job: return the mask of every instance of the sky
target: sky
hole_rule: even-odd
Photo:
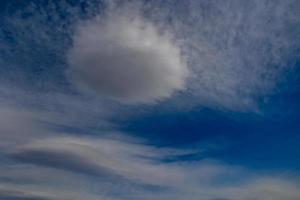
[[[222,200],[300,200],[300,194],[300,39],[300,2],[296,0],[225,0],[198,0],[64,0],[42,1],[0,0],[0,199],[9,200]]]

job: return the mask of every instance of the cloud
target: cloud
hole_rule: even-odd
[[[1,82],[10,80],[26,86],[30,82],[32,87],[44,90],[54,89],[71,88],[75,85],[84,94],[89,93],[126,103],[153,103],[160,100],[167,99],[177,107],[202,106],[240,111],[256,111],[261,103],[267,102],[269,96],[277,92],[280,85],[286,78],[286,74],[292,71],[299,47],[298,31],[299,23],[297,8],[299,4],[297,0],[276,0],[273,4],[266,0],[255,0],[247,3],[234,1],[221,2],[215,1],[206,2],[189,0],[175,4],[171,1],[155,1],[123,3],[119,1],[96,1],[82,5],[72,6],[64,2],[54,3],[41,7],[34,5],[2,20],[0,33],[1,69],[0,78]],[[22,17],[23,12],[33,13],[29,17]],[[57,10],[64,10],[65,14],[61,15]],[[64,84],[69,81],[72,85]],[[38,69],[39,73],[31,69]]]
[[[280,1],[271,5],[265,1],[252,1],[248,3],[236,1],[219,2],[213,1],[208,2],[180,1],[185,3],[176,4],[166,1],[151,1],[150,7],[139,7],[144,13],[129,13],[130,9],[120,11],[113,9],[97,19],[99,10],[88,9],[84,20],[75,12],[68,12],[73,20],[66,22],[59,17],[55,9],[40,10],[33,20],[29,15],[27,20],[17,16],[12,17],[11,22],[13,26],[5,20],[6,31],[1,30],[1,56],[0,65],[10,67],[14,65],[25,74],[32,75],[34,82],[39,75],[26,70],[26,66],[33,70],[39,64],[46,74],[49,66],[56,66],[62,73],[66,68],[68,78],[81,90],[93,93],[125,103],[151,103],[165,99],[177,91],[182,91],[183,103],[240,110],[257,103],[257,98],[264,97],[275,88],[278,79],[289,66],[285,66],[297,44],[292,31],[287,31],[295,21],[292,1]],[[213,160],[181,160],[182,155],[201,154],[202,149],[176,149],[153,146],[150,141],[127,137],[127,133],[122,133],[110,118],[116,115],[126,117],[120,105],[88,98],[69,92],[63,93],[29,88],[20,91],[14,87],[0,86],[0,198],[11,199],[80,200],[84,199],[93,200],[249,200],[298,200],[300,196],[299,187],[300,183],[299,176],[287,177],[280,172],[259,172],[239,166],[235,166]],[[66,55],[70,66],[52,64],[56,58],[63,63]],[[11,45],[4,36],[7,32],[11,32],[10,38],[16,46]],[[147,8],[156,16],[147,16]],[[68,26],[76,26],[74,35]],[[73,47],[67,42],[69,37],[73,39]],[[52,26],[47,25],[54,18]],[[1,73],[1,81],[6,73]],[[71,8],[64,4],[63,8]]]
[[[12,190],[1,190],[1,187],[0,189],[0,197],[1,199],[10,200],[50,200],[50,198],[45,198],[41,196],[37,195],[33,195],[29,193],[29,194],[24,191]]]
[[[45,136],[47,131],[46,131],[37,124],[34,119],[34,114],[30,112],[22,110],[21,109],[17,111],[16,109],[2,108],[4,107],[0,106],[0,137],[1,141],[0,146],[1,149],[5,149],[17,144],[22,144],[27,141],[31,141],[32,138],[37,138],[41,135],[40,133],[41,129]]]
[[[49,194],[49,189],[57,194],[67,189],[71,193],[76,189],[76,193],[80,192],[81,197],[88,195],[103,197],[105,199],[141,199],[146,200],[155,199],[162,200],[173,199],[177,200],[186,199],[197,200],[200,196],[202,200],[220,199],[241,200],[259,199],[257,200],[276,199],[297,200],[300,195],[298,189],[299,183],[280,176],[263,174],[257,174],[241,167],[229,165],[215,161],[204,160],[200,161],[183,161],[179,160],[169,163],[154,158],[167,158],[174,155],[173,151],[167,150],[128,139],[124,140],[96,137],[91,138],[85,137],[54,137],[49,139],[35,140],[25,145],[12,148],[12,156],[25,164],[17,168],[13,165],[5,167],[6,174],[0,174],[0,180],[6,177],[10,177],[11,181],[6,184],[17,184],[16,180],[25,181],[32,184],[26,191],[43,191],[47,188]],[[35,166],[25,165],[32,162]],[[57,184],[62,185],[62,188],[57,188]],[[178,154],[184,153],[177,149]],[[92,187],[93,183],[99,187]],[[44,156],[35,156],[37,153]],[[151,155],[150,158],[144,155]],[[105,174],[105,178],[100,174]],[[62,177],[57,179],[54,177]]]
[[[40,140],[36,140],[31,143],[11,149],[10,154],[13,158],[26,163],[33,163],[38,165],[45,166],[72,171],[89,175],[95,175],[99,177],[107,175],[113,176],[113,174],[123,177],[129,180],[138,180],[139,183],[150,184],[156,183],[163,175],[155,167],[156,163],[155,160],[159,160],[161,158],[165,158],[174,154],[171,149],[161,149],[161,150],[142,144],[129,142],[125,143],[115,139],[99,138],[86,139],[81,137],[59,137]],[[187,152],[185,151],[173,150],[179,155]],[[144,174],[149,174],[153,174],[152,177],[144,177]]]
[[[208,106],[210,107],[242,111],[256,110],[259,104],[278,91],[279,84],[286,80],[286,73],[291,71],[298,56],[299,43],[299,28],[299,16],[296,8],[299,7],[299,2],[295,0],[282,1],[280,0],[272,2],[265,0],[255,0],[246,2],[238,1],[231,1],[221,2],[212,0],[208,2],[188,0],[181,3],[175,4],[170,1],[157,1],[149,3],[146,9],[152,19],[158,23],[168,21],[167,26],[181,43],[181,48],[187,60],[191,76],[187,81],[187,91],[183,96],[183,103]]]
[[[276,175],[269,175],[265,173],[256,174],[252,171],[239,166],[234,166],[211,160],[187,160],[173,159],[171,163],[165,161],[172,158],[197,152],[201,154],[201,150],[177,149],[157,147],[137,138],[126,137],[126,133],[104,133],[98,130],[98,134],[90,134],[89,129],[80,134],[55,130],[43,123],[37,123],[39,118],[43,121],[53,121],[53,113],[49,114],[50,111],[17,109],[13,107],[6,107],[6,112],[0,112],[1,156],[6,159],[0,165],[0,196],[19,199],[33,198],[62,200],[69,199],[87,199],[122,200],[126,199],[153,200],[183,199],[198,200],[199,196],[204,200],[220,199],[243,200],[257,199],[261,200],[270,199],[275,200],[279,199],[294,200],[299,198],[300,194],[298,190],[299,183],[296,177],[293,181],[287,177]],[[16,123],[22,127],[10,125]],[[9,138],[9,143],[2,138]],[[52,111],[59,112],[60,108]],[[71,125],[68,120],[66,125]],[[64,116],[68,118],[68,113]]]
[[[139,16],[132,16],[128,13],[120,13],[116,11],[111,11],[119,14],[112,13],[97,19],[90,20],[79,25],[73,39],[73,45],[68,54],[68,59],[70,66],[68,73],[69,77],[80,89],[89,90],[100,96],[111,98],[124,103],[152,103],[169,97],[178,90],[184,89],[184,85],[188,70],[185,61],[181,55],[180,49],[166,32],[165,30],[161,31],[152,23]]]

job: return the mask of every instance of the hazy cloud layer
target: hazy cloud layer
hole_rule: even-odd
[[[239,200],[249,200],[254,198],[260,200],[296,200],[300,197],[299,188],[299,180],[295,177],[293,181],[283,175],[273,173],[269,175],[265,173],[256,173],[242,167],[229,165],[212,160],[193,161],[176,159],[171,162],[165,162],[170,158],[178,156],[203,153],[201,148],[193,149],[176,149],[157,147],[136,138],[127,137],[125,133],[118,133],[105,134],[101,132],[88,136],[90,132],[86,130],[83,134],[61,132],[46,124],[47,120],[53,121],[53,113],[42,111],[19,110],[2,104],[6,109],[0,111],[1,153],[1,159],[6,159],[0,166],[0,197],[6,198],[66,200],[87,198],[92,200],[106,199],[113,200],[138,199],[149,200],[154,199],[165,200],[172,199],[179,200],[183,199],[198,200],[200,196],[202,200],[222,199]],[[9,140],[2,139],[6,134],[10,135]],[[10,126],[13,122],[21,126]],[[69,126],[69,121],[61,121]],[[38,119],[43,119],[41,124]],[[64,103],[70,103],[70,100]]]
[[[159,23],[163,21],[168,21],[167,26],[181,43],[182,50],[187,58],[191,76],[188,80],[186,98],[186,102],[208,106],[228,108],[235,110],[241,110],[256,109],[258,102],[266,102],[269,95],[275,93],[280,82],[285,81],[286,73],[293,69],[294,59],[298,57],[299,43],[299,26],[300,22],[298,11],[300,4],[298,0],[277,0],[273,1],[263,0],[241,1],[229,1],[221,2],[216,0],[208,1],[197,1],[189,0],[176,4],[168,1],[157,1],[149,3],[147,10],[151,18]]]
[[[296,200],[300,194],[298,188],[300,183],[289,181],[281,176],[256,175],[236,166],[225,165],[214,161],[196,161],[190,162],[178,160],[170,163],[166,163],[156,158],[168,158],[168,154],[164,153],[164,149],[145,144],[141,142],[134,141],[94,137],[92,139],[80,137],[53,137],[49,139],[35,140],[22,146],[12,147],[7,156],[25,164],[17,164],[5,165],[0,168],[7,173],[1,174],[0,180],[11,180],[2,183],[4,188],[17,188],[21,191],[33,192],[50,199],[69,199],[70,193],[81,198],[96,197],[107,199],[157,199],[161,200],[174,199],[199,199],[200,195],[202,200],[221,199],[243,200],[254,199],[276,199]],[[21,184],[26,181],[26,185]],[[35,165],[27,165],[31,163]]]
[[[280,174],[256,173],[242,167],[229,165],[212,160],[193,161],[176,159],[171,162],[165,162],[170,158],[197,153],[201,155],[202,149],[175,149],[156,147],[136,138],[126,137],[126,134],[104,133],[98,130],[94,130],[97,134],[89,135],[88,129],[83,135],[70,132],[55,131],[45,123],[40,123],[38,118],[45,122],[49,115],[49,121],[53,121],[53,115],[35,111],[13,109],[7,106],[5,112],[0,112],[1,152],[1,159],[6,159],[0,166],[0,178],[0,197],[19,198],[28,199],[32,198],[58,200],[74,199],[107,200],[141,199],[145,200],[150,199],[166,200],[171,199],[179,200],[183,199],[198,200],[200,196],[202,200],[222,199],[239,200],[249,200],[253,199],[264,200],[295,200],[299,198],[299,183],[296,177],[292,180]],[[2,140],[7,132],[11,136],[9,140]],[[16,123],[21,126],[9,126],[10,123]],[[25,133],[29,127],[31,132]],[[68,121],[66,125],[70,125]]]

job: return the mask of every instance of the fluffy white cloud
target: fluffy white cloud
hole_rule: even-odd
[[[160,32],[155,25],[149,22],[137,15],[132,16],[127,13],[122,13],[116,12],[119,14],[109,14],[99,19],[94,19],[79,25],[79,26],[73,38],[73,45],[68,54],[68,59],[70,66],[68,73],[71,80],[81,89],[91,91],[101,96],[107,97],[127,103],[151,103],[169,97],[177,90],[183,89],[188,70],[185,62],[181,55],[180,49],[174,42],[168,34]]]

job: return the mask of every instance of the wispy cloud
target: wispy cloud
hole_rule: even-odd
[[[136,138],[125,137],[124,133],[119,136],[113,133],[102,135],[101,130],[98,135],[88,136],[89,132],[79,135],[61,132],[55,132],[42,124],[37,123],[32,118],[35,114],[27,115],[21,114],[25,111],[13,111],[14,115],[9,118],[9,122],[22,125],[21,129],[10,126],[1,126],[2,156],[11,161],[1,164],[1,171],[0,175],[2,196],[9,195],[16,198],[74,199],[137,199],[200,199],[206,200],[219,199],[245,200],[252,199],[278,199],[296,200],[299,196],[299,182],[290,180],[286,177],[278,175],[256,174],[242,167],[229,165],[212,160],[189,161],[177,160],[166,162],[169,158],[178,155],[188,155],[195,152],[195,150],[175,149],[156,147]],[[7,112],[1,112],[1,124],[7,124]],[[6,143],[3,137],[10,131],[10,142]],[[24,135],[28,126],[31,131],[29,135]],[[17,120],[22,117],[22,124]],[[16,137],[11,137],[17,133]]]
[[[183,200],[299,200],[300,179],[296,176],[291,178],[278,172],[258,172],[243,166],[235,166],[208,158],[191,160],[180,158],[210,150],[198,148],[177,148],[159,147],[147,140],[132,136],[120,130],[112,118],[138,112],[143,106],[127,106],[117,103],[152,103],[164,100],[172,105],[181,106],[197,105],[241,111],[249,109],[255,110],[258,103],[274,91],[278,82],[291,67],[290,63],[299,44],[294,28],[299,21],[296,10],[297,1],[251,1],[247,2],[235,1],[181,1],[177,3],[163,1],[134,2],[124,4],[118,1],[108,1],[72,6],[64,2],[45,5],[32,4],[15,14],[6,16],[0,23],[0,162],[0,199],[81,200],[154,200]],[[96,98],[86,94],[84,90],[93,90],[97,92]],[[116,100],[116,102],[101,98],[103,96]]]
[[[34,4],[20,12],[2,21],[1,40],[1,64],[6,70],[6,76],[1,78],[2,82],[9,79],[27,86],[29,80],[35,79],[34,87],[56,90],[66,87],[65,83],[73,80],[81,88],[92,90],[101,95],[129,102],[151,102],[169,97],[177,90],[185,89],[168,100],[177,102],[183,100],[183,104],[207,106],[235,110],[255,110],[260,102],[267,102],[267,97],[276,91],[278,84],[285,78],[284,74],[293,69],[293,62],[297,55],[299,41],[297,36],[299,20],[297,13],[298,1],[293,0],[272,2],[255,0],[246,3],[233,1],[221,2],[216,1],[204,2],[187,1],[177,4],[167,1],[159,1],[144,3],[134,1],[125,4],[118,1],[92,2],[85,4],[83,11],[80,6],[71,6],[63,2],[40,7]],[[35,77],[33,66],[39,69],[39,82]],[[24,18],[21,12],[33,14]],[[66,79],[66,70],[71,75]],[[190,72],[188,78],[186,65]],[[65,10],[60,14],[59,9]]]
[[[293,68],[293,60],[298,56],[297,51],[299,48],[299,39],[297,36],[299,32],[299,17],[297,13],[297,6],[299,9],[299,2],[293,0],[283,1],[280,0],[276,1],[255,0],[246,2],[242,1],[231,1],[221,2],[212,0],[208,2],[188,0],[178,4],[172,4],[171,1],[156,1],[153,6],[151,1],[146,9],[153,20],[159,22],[164,21],[168,21],[168,26],[176,36],[181,43],[182,48],[188,61],[188,65],[192,75],[188,81],[188,102],[194,101],[194,104],[227,108],[235,110],[244,110],[255,109],[258,101],[262,101],[275,91],[278,85],[284,78],[284,73]]]

